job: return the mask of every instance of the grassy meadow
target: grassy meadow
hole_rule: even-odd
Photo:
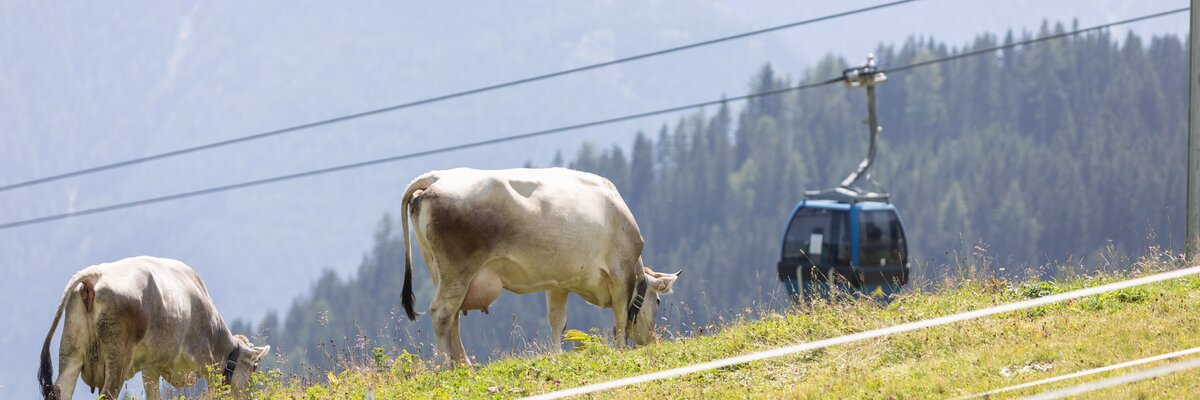
[[[1150,356],[1200,346],[1200,277],[1189,277],[1026,310],[823,349],[599,393],[593,398],[953,398]],[[376,398],[516,398],[909,322],[958,313],[1141,276],[1183,266],[1179,261],[1165,256],[1140,260],[1129,270],[1064,276],[1050,280],[1013,281],[959,277],[903,294],[886,305],[848,297],[834,302],[820,301],[783,312],[744,310],[758,319],[742,317],[695,337],[679,337],[632,350],[613,349],[597,336],[575,334],[571,352],[530,356],[517,356],[466,369],[444,369],[409,353],[391,354],[382,349],[364,349],[359,357],[343,362],[340,371],[285,377],[277,371],[262,372],[256,397],[275,399]],[[1185,398],[1200,391],[1200,371],[1193,370],[1092,393],[1087,397],[1150,398]],[[992,398],[1019,397],[1179,361],[1169,360],[1001,394]]]

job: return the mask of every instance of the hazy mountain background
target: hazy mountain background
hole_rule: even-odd
[[[633,2],[479,4],[463,9],[438,4],[354,4],[332,7],[292,3],[142,4],[124,9],[95,4],[65,6],[6,1],[0,9],[0,185],[13,182],[403,102],[866,6],[872,2],[842,2],[838,4]],[[6,222],[420,150],[746,93],[749,80],[769,62],[777,75],[795,80],[830,52],[855,65],[880,44],[898,44],[915,34],[960,47],[984,32],[1037,31],[1044,19],[1093,25],[1188,5],[1182,1],[1122,2],[1118,1],[1002,2],[923,1],[889,9],[544,82],[165,161],[0,194],[0,217]],[[66,278],[87,265],[143,254],[182,259],[201,272],[225,318],[259,321],[271,310],[282,312],[314,285],[326,269],[348,280],[371,248],[382,214],[397,211],[400,192],[410,179],[425,170],[457,166],[508,167],[530,162],[545,166],[560,149],[570,159],[585,140],[604,150],[615,144],[628,148],[638,130],[653,133],[678,115],[595,128],[554,137],[478,149],[158,205],[0,231],[0,302],[7,304],[0,321],[0,397],[33,397],[36,357]],[[1128,26],[1142,36],[1187,32],[1186,14]],[[378,291],[400,291],[398,282],[378,282]],[[1113,40],[1124,39],[1126,28],[1112,30]]]

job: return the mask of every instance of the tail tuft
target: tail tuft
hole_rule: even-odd
[[[38,371],[38,380],[40,385],[43,398],[48,400],[51,399],[58,399],[58,394],[56,389],[53,384],[52,377],[52,366],[50,356],[50,351],[49,346],[44,346],[41,353],[39,370]]]
[[[402,301],[407,317],[411,320],[416,320],[421,314],[415,311],[415,296],[412,287],[412,270],[410,265],[405,268],[403,289],[402,290]]]

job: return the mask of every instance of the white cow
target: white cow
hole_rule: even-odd
[[[409,319],[416,319],[411,281],[410,210],[415,234],[437,291],[430,307],[438,349],[453,362],[470,364],[459,336],[459,311],[486,310],[504,289],[520,294],[545,291],[553,348],[561,350],[561,332],[565,329],[567,295],[572,291],[591,304],[614,310],[616,344],[622,348],[629,338],[638,346],[654,341],[653,329],[659,294],[668,293],[679,274],[661,274],[644,267],[641,257],[644,242],[634,218],[611,181],[592,174],[560,168],[487,171],[461,168],[427,173],[415,179],[404,192],[401,210],[406,252],[402,301]]]
[[[270,347],[253,347],[245,336],[231,334],[215,307],[202,280],[191,268],[176,260],[142,256],[91,266],[76,273],[67,284],[42,350],[39,372],[39,382],[45,399],[71,398],[80,375],[93,392],[99,386],[101,394],[116,399],[124,382],[141,370],[148,399],[159,399],[159,376],[177,387],[194,384],[207,367],[215,365],[222,371],[226,383],[231,385],[237,398],[244,397],[250,376]],[[53,386],[49,346],[65,308],[66,315],[59,351],[59,377]]]

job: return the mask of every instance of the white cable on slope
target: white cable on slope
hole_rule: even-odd
[[[1040,385],[1094,374],[1119,369],[1143,364],[1182,356],[1196,353],[1200,353],[1200,347],[1195,347],[1190,349],[1164,354],[1116,364],[1049,378],[1032,382],[1025,383],[1002,388],[958,398],[955,400],[961,400],[988,396],[996,394]]]
[[[729,358],[605,382],[528,397],[527,399],[556,399],[595,392],[663,379],[755,361],[767,359],[821,348],[937,326],[1079,298],[1116,290],[1200,274],[1200,265],[1188,268],[1053,295],[947,316],[897,325],[889,327],[811,342]]]
[[[1024,398],[1026,400],[1042,400],[1057,399],[1069,396],[1081,394],[1096,390],[1158,377],[1194,368],[1200,367],[1200,358],[1196,358],[1150,369],[1127,374],[1097,381],[1089,382],[1075,386],[1044,393]]]

